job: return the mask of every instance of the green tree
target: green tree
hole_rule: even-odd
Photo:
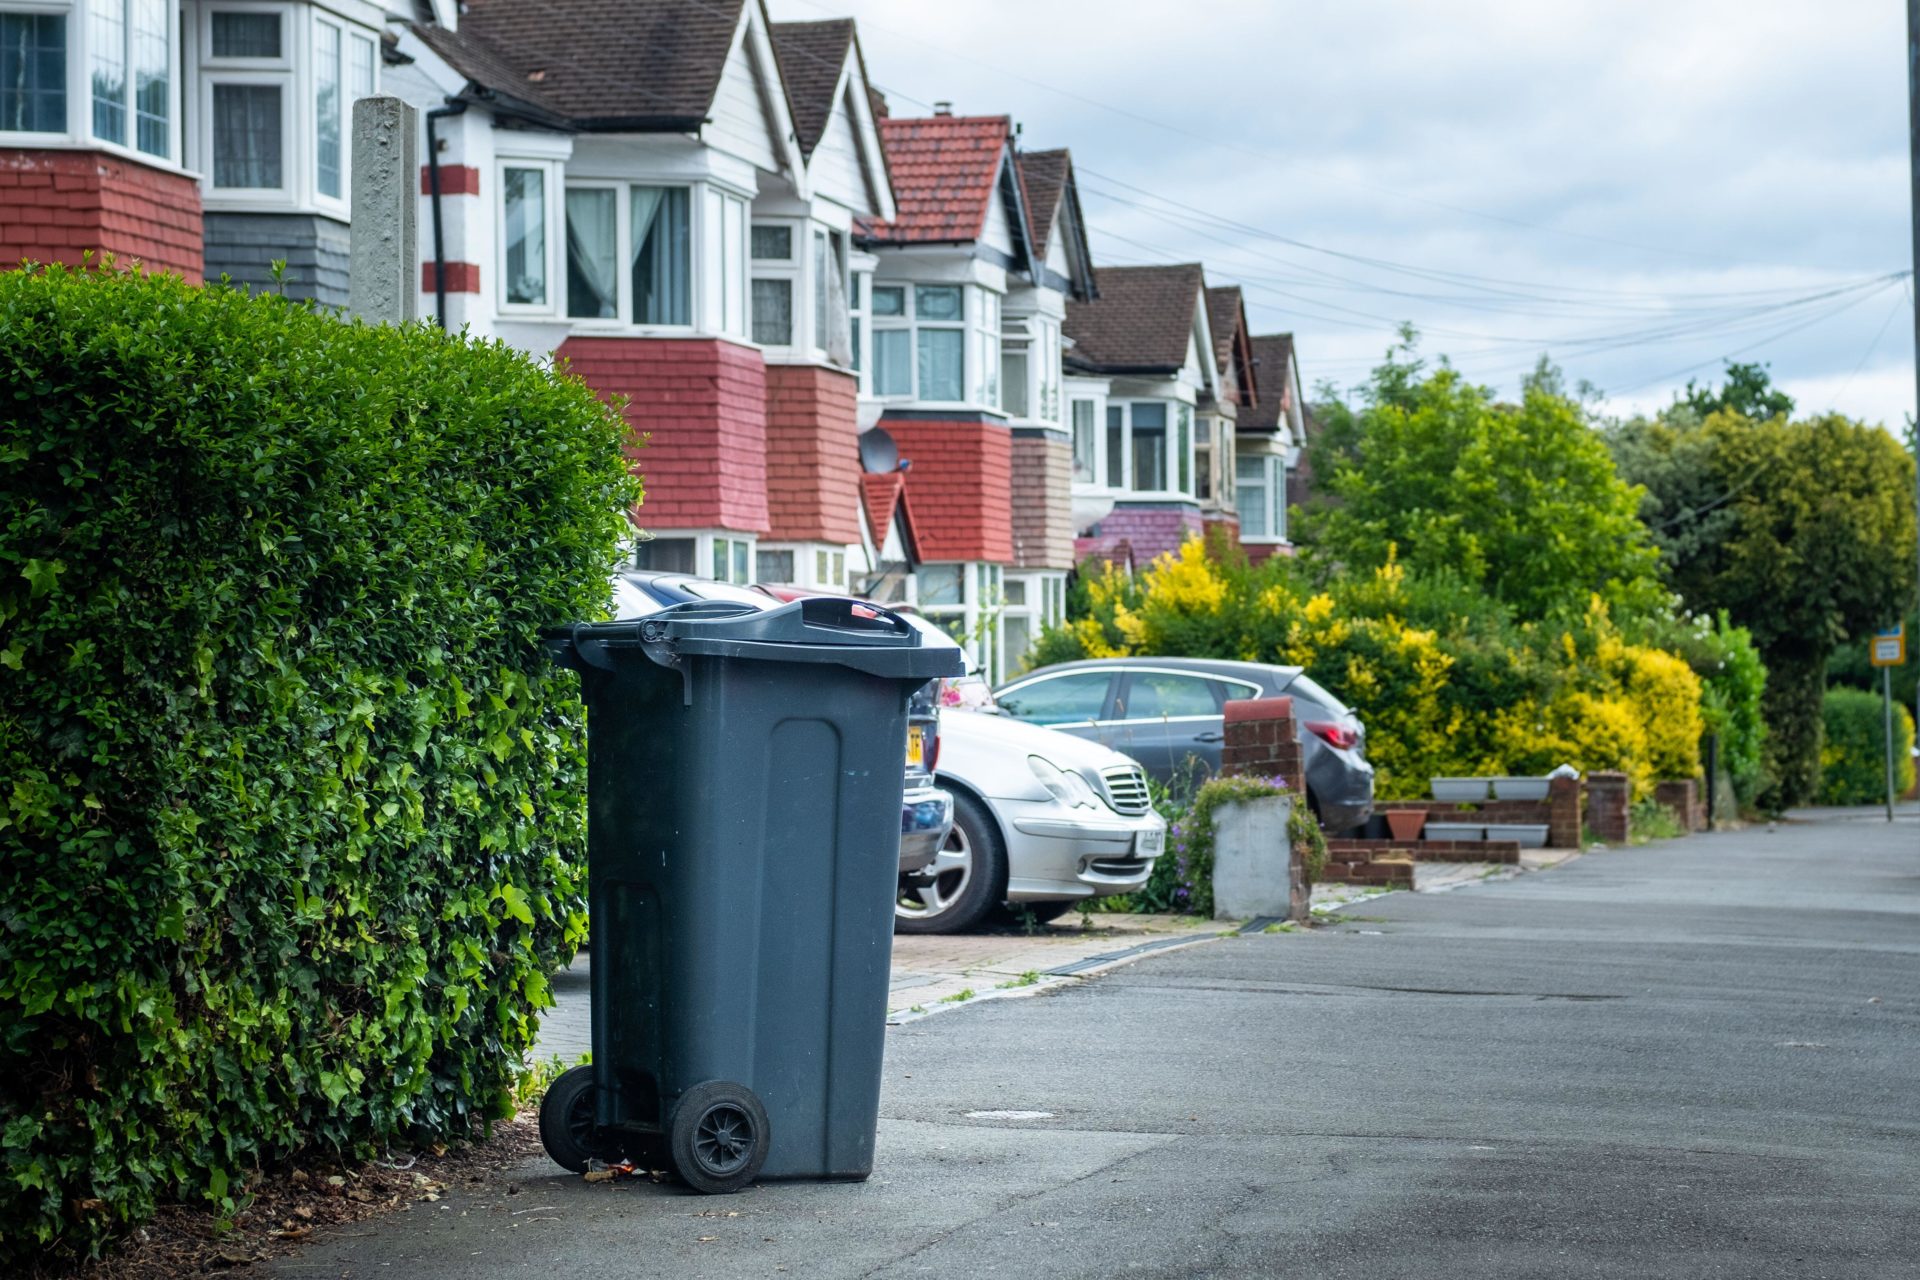
[[[1642,513],[1669,567],[1671,582],[1689,607],[1707,616],[1722,610],[1750,631],[1767,664],[1768,768],[1772,782],[1760,801],[1773,809],[1808,802],[1815,794],[1819,772],[1822,698],[1829,658],[1842,642],[1898,617],[1913,595],[1915,539],[1912,460],[1888,432],[1832,414],[1793,423],[1780,412],[1761,421],[1737,410],[1738,404],[1770,411],[1784,402],[1742,365],[1743,386],[1699,397],[1703,403],[1726,403],[1703,418],[1686,395],[1656,420],[1628,422],[1610,440],[1623,474],[1646,490]]]
[[[1690,380],[1685,391],[1676,398],[1676,403],[1686,406],[1702,420],[1716,412],[1728,411],[1753,420],[1765,420],[1792,415],[1795,401],[1784,392],[1772,386],[1766,365],[1762,363],[1743,363],[1728,361],[1726,365],[1726,380],[1720,388],[1700,387]]]
[[[1584,407],[1563,389],[1557,372],[1544,363],[1525,381],[1520,403],[1503,403],[1444,363],[1430,370],[1417,358],[1410,333],[1373,374],[1349,419],[1330,413],[1351,450],[1327,451],[1330,473],[1322,478],[1333,504],[1310,515],[1303,534],[1322,569],[1368,570],[1386,562],[1392,548],[1409,570],[1453,574],[1530,618],[1578,613],[1595,594],[1630,613],[1659,608],[1658,558],[1637,516],[1641,496],[1619,477],[1602,436],[1590,426]]]

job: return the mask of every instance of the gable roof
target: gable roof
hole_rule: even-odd
[[[971,117],[935,116],[919,118],[883,117],[879,124],[898,209],[893,220],[868,223],[867,234],[876,242],[886,244],[933,244],[966,242],[981,238],[996,184],[1000,179],[1012,134],[1009,116]]]
[[[796,134],[803,156],[810,157],[824,134],[835,106],[835,95],[855,33],[855,24],[851,19],[773,23],[769,29],[792,107]]]
[[[1271,432],[1289,428],[1284,422],[1293,406],[1294,380],[1291,372],[1293,360],[1293,337],[1290,333],[1251,337],[1250,344],[1254,359],[1253,375],[1258,397],[1254,406],[1242,409],[1236,416],[1236,429],[1240,431]]]
[[[1070,154],[1065,148],[1042,152],[1019,152],[1017,159],[1019,174],[1025,193],[1030,235],[1035,257],[1044,262],[1047,252],[1049,235],[1070,175]]]
[[[911,508],[907,500],[906,473],[897,470],[883,473],[863,472],[860,477],[861,499],[876,552],[884,548],[898,512],[903,545],[911,561],[917,564],[920,559]]]
[[[1237,348],[1240,358],[1240,365],[1235,385],[1226,389],[1229,396],[1241,407],[1251,407],[1259,399],[1253,375],[1253,354],[1247,329],[1242,291],[1238,286],[1208,287],[1206,292],[1210,331],[1213,341],[1216,364],[1223,379],[1228,374],[1232,356]]]
[[[1097,268],[1093,273],[1098,297],[1093,301],[1069,300],[1063,331],[1075,344],[1065,357],[1070,365],[1097,373],[1174,373],[1186,365],[1204,278],[1200,264]]]
[[[697,129],[706,122],[748,0],[466,0],[457,29],[416,22],[412,29],[437,54],[483,90],[529,108],[550,121],[584,131],[681,131]]]

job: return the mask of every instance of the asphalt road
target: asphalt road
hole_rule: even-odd
[[[1241,937],[1159,956],[1058,994],[985,1004],[890,1029],[878,1167],[865,1185],[774,1184],[716,1200],[642,1183],[588,1185],[538,1161],[477,1195],[455,1194],[278,1263],[275,1274],[335,1276],[1244,1276],[1920,1276],[1920,822],[1798,824],[1591,854],[1552,871],[1442,894],[1394,894],[1352,909],[1347,923],[1306,934]],[[991,1111],[1046,1113],[1019,1120],[969,1115]]]

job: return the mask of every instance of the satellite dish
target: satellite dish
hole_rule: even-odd
[[[882,474],[895,471],[898,467],[899,458],[897,444],[888,432],[876,426],[861,433],[858,439],[859,455],[863,470],[869,473]]]

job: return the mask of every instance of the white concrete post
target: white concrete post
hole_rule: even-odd
[[[349,312],[369,323],[402,323],[414,319],[420,282],[417,224],[419,171],[417,110],[399,98],[385,95],[361,98],[353,104],[351,194],[352,205]]]
[[[1304,871],[1294,853],[1288,829],[1293,797],[1279,794],[1221,805],[1214,811],[1213,864],[1214,916],[1220,919],[1249,920],[1265,916],[1304,921],[1307,911]]]

